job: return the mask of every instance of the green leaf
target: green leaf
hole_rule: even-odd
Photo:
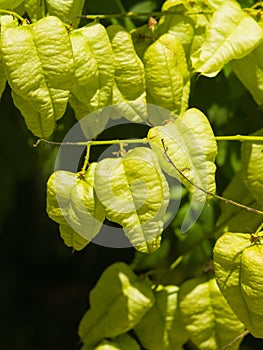
[[[177,304],[177,298],[179,287],[170,285],[172,286],[159,286],[154,292],[155,298],[155,302],[151,309],[146,313],[142,319],[137,325],[134,330],[144,348],[154,350],[181,350],[183,344],[188,340],[188,335],[185,331],[179,312]]]
[[[263,289],[262,291],[263,275],[262,269],[263,261],[262,231],[259,235],[254,234],[254,241],[252,234],[236,233],[227,232],[218,239],[214,248],[214,263],[216,278],[217,282],[222,293],[235,313],[244,324],[251,334],[256,337],[263,338]]]
[[[70,36],[75,64],[75,76],[73,89],[71,89],[73,101],[72,106],[74,109],[78,119],[111,103],[112,98],[112,89],[114,81],[114,62],[112,49],[106,30],[102,25],[97,23],[98,24],[91,24],[79,29],[70,32]],[[80,102],[82,108],[78,108],[78,101]]]
[[[171,176],[179,179],[193,195],[193,198],[200,201],[206,200],[206,195],[183,178],[164,156],[163,139],[168,155],[175,165],[191,182],[205,190],[214,193],[215,191],[215,172],[216,168],[214,162],[217,151],[217,145],[210,125],[205,115],[199,110],[193,108],[186,111],[184,115],[178,118],[174,121],[170,122],[163,126],[152,127],[149,131],[147,137],[153,150],[157,155],[162,168]]]
[[[12,94],[16,105],[22,113],[29,129],[37,136],[46,138],[51,135],[55,127],[56,120],[62,117],[66,109],[70,88],[72,83],[74,63],[73,61],[71,47],[67,31],[63,23],[57,17],[46,17],[31,25],[25,25],[13,28],[6,28],[2,34],[2,53],[7,73],[8,81],[12,89]]]
[[[224,232],[245,232],[249,231],[254,232],[262,221],[262,217],[259,215],[255,215],[253,212],[222,202],[220,204],[221,209],[221,213],[216,223],[216,227],[214,229],[214,236],[217,240]],[[260,207],[244,182],[244,174],[242,170],[234,176],[226,189],[223,193],[223,197],[230,199],[243,204],[260,210]]]
[[[179,291],[178,299],[180,312],[187,332],[192,342],[201,350],[216,350],[220,349],[241,334],[245,330],[244,326],[233,312],[224,298],[221,293],[214,278],[207,281],[207,278],[195,278],[184,282]],[[232,350],[238,349],[242,339],[240,339],[231,346]]]
[[[238,59],[243,57],[250,53],[263,39],[263,34],[262,30],[255,20],[243,12],[239,4],[233,1],[226,1],[213,15],[210,24],[207,28],[206,39],[201,48],[191,56],[193,66],[195,71],[209,77],[215,76],[222,68],[226,63],[233,59]]]
[[[190,76],[183,47],[179,39],[175,36],[169,33],[163,35],[147,49],[144,55],[145,72],[147,91],[147,101],[165,108],[172,111],[176,114],[182,113],[187,109],[190,89]]]
[[[137,250],[148,253],[153,251],[159,248],[163,224],[164,215],[168,205],[169,199],[169,188],[166,180],[160,168],[156,155],[148,148],[140,147],[129,151],[123,158],[108,158],[99,162],[95,173],[95,190],[98,197],[101,202],[105,207],[106,215],[109,220],[116,222],[123,226],[124,231],[129,240]]]
[[[87,244],[99,231],[105,218],[104,211],[93,191],[94,174],[97,163],[91,163],[84,178],[77,174],[66,171],[57,171],[50,176],[47,185],[47,213],[51,219],[61,224],[61,235],[64,240],[66,245],[71,246],[75,249],[80,250],[84,245],[85,239]]]
[[[6,9],[11,10],[19,6],[24,0],[0,0],[0,8],[2,9]]]
[[[79,334],[83,343],[89,346],[95,346],[105,338],[114,337],[130,330],[135,326],[154,303],[154,297],[149,284],[147,280],[141,278],[135,275],[132,271],[126,264],[120,262],[112,265],[104,271],[95,287],[90,293],[90,308],[81,320],[79,327]]]
[[[261,106],[263,103],[263,44],[260,44],[248,55],[238,60],[232,60],[232,66],[233,70],[237,76],[244,85],[249,91],[257,104]]]
[[[47,7],[49,14],[49,15],[53,15],[58,17],[63,21],[70,19],[74,26],[77,27],[79,23],[80,19],[75,17],[81,15],[85,0],[46,0]]]
[[[105,340],[99,344],[99,345],[94,348],[94,347],[85,346],[85,345],[80,349],[83,350],[140,350],[140,348],[136,341],[130,336],[127,334],[120,334],[122,335],[118,336],[111,341],[112,340]]]
[[[112,25],[106,28],[111,42],[114,57],[115,77],[114,75],[115,83],[113,87],[113,94],[112,103],[123,109],[123,114],[125,117],[133,122],[142,122],[141,114],[138,115],[137,110],[141,106],[146,104],[146,93],[145,89],[146,87],[143,64],[137,55],[132,42],[131,36],[124,28],[119,25]],[[143,120],[147,119],[145,110],[145,116]]]
[[[245,182],[249,190],[257,201],[260,206],[263,207],[263,141],[246,142],[242,144],[242,161],[244,168],[245,178]],[[263,129],[261,129],[256,132],[251,135],[253,136],[263,136]]]

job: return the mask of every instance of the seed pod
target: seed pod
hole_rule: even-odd
[[[89,346],[93,349],[96,344],[106,338],[113,338],[132,329],[152,306],[154,302],[154,296],[148,280],[135,275],[128,265],[120,262],[110,266],[104,271],[95,287],[90,293],[90,308],[83,317],[79,326],[79,333],[81,340],[87,347]]]
[[[119,25],[112,25],[107,28],[107,32],[111,42],[114,58],[115,75],[114,76],[115,81],[113,89],[112,103],[118,107],[121,111],[125,118],[134,122],[140,122],[143,120],[147,119],[146,106],[145,107],[146,99],[146,93],[145,89],[146,87],[143,63],[137,55],[130,35],[125,28]]]
[[[89,167],[84,179],[77,174],[66,171],[58,171],[52,174],[49,179],[47,185],[47,212],[49,217],[60,224],[60,233],[67,246],[71,246],[77,250],[82,249],[99,232],[105,217],[103,208],[95,195],[93,187],[94,179],[94,173],[97,163],[92,163]]]
[[[180,288],[178,297],[179,307],[182,319],[189,337],[199,350],[216,350],[220,349],[234,339],[244,331],[245,327],[231,309],[220,291],[214,278],[208,280],[202,277],[200,278],[194,278],[187,281]],[[233,350],[237,350],[241,341],[241,339],[237,342],[230,348]]]
[[[112,88],[114,81],[114,67],[113,54],[109,38],[106,29],[99,23],[93,23],[84,27],[71,31],[69,36],[72,44],[73,55],[75,63],[75,75],[73,80],[74,84],[71,90],[72,96],[70,102],[75,112],[78,119],[111,103]],[[79,108],[79,101],[81,106]]]
[[[62,117],[66,109],[69,96],[69,90],[72,84],[74,64],[71,47],[67,31],[64,24],[56,17],[48,16],[30,25],[5,28],[1,36],[1,46],[2,58],[5,65],[8,82],[12,89],[12,94],[15,104],[24,117],[28,128],[37,136],[46,138],[51,135],[55,127],[56,121]]]
[[[164,155],[165,149],[168,155],[174,164],[191,182],[205,190],[214,193],[215,191],[215,179],[214,177],[216,168],[214,162],[217,151],[217,147],[214,135],[210,125],[205,115],[197,109],[193,108],[188,110],[181,116],[166,125],[154,127],[150,129],[147,136],[151,146],[157,155],[160,163],[162,167],[169,175],[179,179],[188,189],[193,194],[193,198],[200,201],[204,201],[207,197],[205,193],[196,188],[185,179],[179,173],[171,163],[167,159]]]
[[[112,221],[121,224],[126,235],[137,250],[148,253],[159,248],[163,224],[164,217],[169,201],[169,188],[166,180],[159,166],[158,159],[151,149],[143,147],[139,147],[129,151],[123,158],[110,158],[104,159],[98,163],[95,174],[95,190],[99,199],[105,208],[107,218]]]
[[[184,327],[178,307],[178,295],[179,287],[172,285],[163,286],[159,285],[155,291],[154,289],[155,303],[151,308],[144,316],[134,330],[144,348],[154,350],[181,350],[183,345],[189,338]]]
[[[217,282],[223,295],[227,300],[230,306],[252,335],[256,337],[263,338],[263,291],[262,287],[263,283],[263,256],[262,233],[253,234],[233,233],[228,232],[222,235],[218,240],[214,248],[214,263]]]
[[[147,102],[159,105],[179,115],[183,113],[187,108],[190,89],[190,72],[189,72],[183,47],[179,39],[175,35],[167,33],[163,35],[151,45],[147,49],[144,55],[145,74],[147,90]]]

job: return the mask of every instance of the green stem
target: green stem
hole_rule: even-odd
[[[89,142],[87,145],[87,150],[83,166],[81,170],[81,173],[84,174],[85,174],[85,172],[89,164],[89,160],[90,154],[91,143]]]
[[[256,234],[260,233],[263,228],[263,221],[256,231]]]
[[[134,28],[134,24],[130,18],[125,17],[124,22],[127,29],[128,30],[130,31],[131,30]],[[121,0],[115,0],[118,7],[119,7],[121,14],[126,14],[127,12],[127,11],[124,6]]]
[[[263,143],[263,136],[254,136],[238,135],[234,135],[232,136],[217,136],[214,138],[218,141],[223,141],[221,140],[230,141],[238,141],[242,142],[249,141],[262,141]]]
[[[177,15],[183,13],[187,11],[157,11],[159,12],[129,12],[114,14],[104,14],[90,15],[86,15],[78,16],[79,19],[79,17],[93,20],[97,19],[116,18],[124,18],[129,17],[127,18],[147,17],[151,17],[170,16]],[[211,14],[214,12],[208,11],[210,12],[206,11],[199,12],[201,11],[197,11],[195,12],[187,12],[187,14],[188,15],[207,14]]]
[[[251,9],[254,9],[258,7],[263,7],[263,1],[260,1],[256,3],[252,6],[251,5]]]
[[[23,24],[28,22],[28,21],[15,12],[7,10],[1,9],[0,8],[0,13],[8,14],[20,20]]]

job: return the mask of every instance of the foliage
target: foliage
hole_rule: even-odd
[[[137,27],[136,18],[140,16],[133,12],[112,15],[85,16],[95,21],[79,26],[81,15],[85,8],[84,0],[12,1],[0,1],[0,94],[4,92],[7,81],[10,87],[13,101],[24,118],[27,128],[37,137],[48,138],[55,134],[57,122],[64,116],[69,103],[88,140],[76,144],[85,145],[86,155],[80,170],[74,172],[67,169],[57,170],[50,176],[47,185],[47,212],[50,218],[59,224],[59,230],[66,245],[80,251],[98,234],[106,219],[121,226],[124,233],[137,251],[132,265],[119,262],[106,268],[90,295],[90,308],[80,321],[79,334],[84,349],[181,349],[186,345],[191,348],[216,350],[225,348],[238,349],[243,336],[250,332],[254,337],[263,338],[262,246],[263,150],[262,124],[248,136],[215,136],[212,129],[213,117],[192,106],[191,99],[199,75],[211,78],[222,75],[231,83],[235,74],[252,96],[256,104],[262,109],[262,51],[263,31],[260,4],[242,3],[243,9],[237,1],[206,1],[168,0],[163,3],[162,12],[152,13],[152,4],[141,3],[150,11],[148,23]],[[110,121],[121,121],[121,117],[132,123],[152,124],[142,140],[124,140],[120,132],[117,140],[109,140],[107,144],[119,144],[120,148],[113,156],[91,161],[90,149],[106,142],[95,139]],[[220,150],[220,140],[237,140],[242,142],[241,157],[236,170],[229,177],[229,183],[222,197],[216,194],[216,158],[218,150],[218,164],[227,162]],[[211,213],[206,218],[207,202],[213,198],[222,200],[220,216],[212,200]],[[173,205],[179,201],[182,194],[182,204],[174,219]],[[101,24],[96,18],[115,19],[110,26]],[[153,115],[153,105],[160,107],[160,116]],[[135,148],[127,149],[126,143],[136,144]],[[176,249],[170,244],[176,240]],[[221,122],[216,119],[214,127]]]

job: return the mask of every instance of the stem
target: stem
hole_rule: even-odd
[[[167,152],[168,152],[168,147],[165,146],[164,139],[161,140],[164,150],[164,155],[166,159],[177,171],[185,180],[193,186],[206,194],[211,196],[228,204],[229,204],[242,208],[251,212],[253,212],[260,215],[263,215],[263,211],[258,210],[254,208],[250,207],[247,206],[234,201],[215,194],[209,191],[205,190],[201,187],[195,184],[189,179],[188,179],[182,171],[177,167],[169,156]]]
[[[67,145],[74,146],[86,146],[91,145],[89,146],[100,145],[105,145],[120,144],[124,143],[131,144],[142,143],[144,144],[149,143],[148,139],[146,138],[142,138],[144,139],[130,139],[124,140],[126,139],[120,140],[114,140],[98,141],[70,142],[56,142],[50,141],[43,139],[38,139],[36,143],[32,145],[34,146],[32,147],[36,147],[42,142],[52,145],[69,146]]]
[[[243,333],[239,335],[234,339],[226,345],[225,346],[221,348],[221,350],[225,350],[233,345],[240,339],[244,337],[249,334],[249,331],[247,330],[243,332]]]
[[[238,135],[235,135],[231,136],[217,136],[214,138],[218,141],[226,140],[227,141],[238,141],[242,142],[249,141],[262,141],[263,143],[263,136],[254,136]]]
[[[14,17],[15,18],[19,19],[23,24],[26,23],[28,23],[28,21],[29,20],[25,19],[15,12],[8,10],[0,9],[0,13],[3,13],[8,14]]]
[[[147,17],[152,17],[169,16],[178,15],[178,14],[187,12],[187,15],[209,14],[210,14],[214,13],[210,11],[198,11],[194,12],[180,11],[159,11],[157,12],[129,12],[114,14],[107,14],[87,15],[77,16],[77,18],[84,18],[93,20],[97,19],[114,18],[124,18],[129,17],[127,18]]]
[[[253,9],[254,9],[258,7],[263,7],[263,1],[260,1],[256,3],[250,8]]]
[[[91,144],[90,141],[87,145],[87,150],[83,166],[81,170],[81,173],[84,174],[85,174],[85,172],[89,164],[89,160],[90,152]]]
[[[126,17],[124,20],[125,25],[126,27],[129,31],[133,29],[134,28],[134,24],[131,19]],[[119,7],[120,11],[122,14],[126,14],[127,11],[126,10],[121,0],[115,0],[118,7]]]
[[[256,234],[260,233],[263,228],[263,221],[256,231]]]

